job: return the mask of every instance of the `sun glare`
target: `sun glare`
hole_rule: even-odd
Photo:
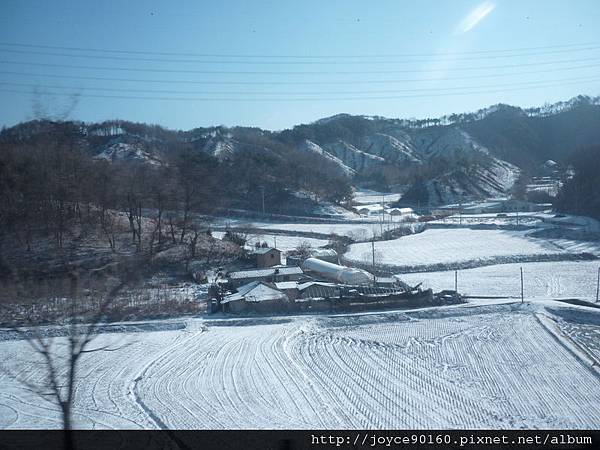
[[[456,29],[456,34],[462,34],[468,32],[474,28],[486,17],[495,9],[495,4],[489,1],[485,1],[472,10],[468,15],[463,18],[459,24]]]

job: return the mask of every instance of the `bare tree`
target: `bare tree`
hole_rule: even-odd
[[[100,221],[102,231],[106,237],[108,243],[113,253],[117,251],[117,237],[121,230],[120,218],[117,212],[108,210],[103,212],[103,220]]]
[[[302,260],[306,259],[310,257],[312,253],[312,247],[310,243],[306,241],[302,241],[296,247],[290,254],[293,254],[302,258]]]
[[[112,287],[106,288],[108,280],[102,276],[98,278],[94,272],[103,272],[110,267],[106,266],[91,272],[84,280],[80,272],[71,271],[66,279],[50,287],[46,282],[41,290],[39,282],[34,284],[26,280],[19,283],[22,296],[43,297],[47,303],[52,298],[67,296],[68,303],[60,316],[62,325],[59,329],[60,337],[49,336],[46,328],[37,326],[10,326],[17,335],[26,341],[38,358],[37,362],[43,374],[42,379],[36,382],[31,381],[30,374],[16,371],[4,367],[0,368],[6,374],[17,381],[30,391],[56,404],[60,409],[63,428],[65,432],[64,447],[69,450],[74,448],[73,435],[73,411],[74,397],[78,382],[78,369],[82,356],[92,353],[116,351],[129,344],[114,346],[93,344],[117,294],[132,281],[137,271],[131,268],[125,270],[125,275],[119,280],[112,283]],[[10,308],[5,308],[10,313]]]

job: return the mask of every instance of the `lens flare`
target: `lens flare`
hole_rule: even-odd
[[[495,9],[495,4],[489,1],[485,1],[472,10],[468,15],[463,18],[459,24],[456,29],[456,34],[462,34],[468,32],[474,28],[487,16]]]

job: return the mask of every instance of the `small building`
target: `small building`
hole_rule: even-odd
[[[292,281],[300,279],[304,273],[300,267],[296,266],[277,266],[267,268],[243,270],[228,273],[227,277],[231,285],[235,287],[249,283],[253,281],[272,282]]]
[[[359,207],[356,208],[356,211],[361,215],[374,215],[378,216],[385,212],[385,207],[381,204],[370,204],[368,205],[363,205]]]
[[[257,281],[253,281],[238,288],[236,292],[226,296],[220,301],[224,312],[239,313],[250,312],[265,313],[286,311],[290,309],[290,301],[286,294],[278,290],[273,286],[267,283]]]
[[[300,266],[303,260],[302,256],[296,255],[288,255],[286,258],[286,265],[289,266]]]
[[[313,298],[335,298],[340,297],[341,293],[340,286],[336,284],[332,283],[313,281],[309,281],[311,282],[302,283],[297,286],[298,292],[299,293],[298,298],[304,299]]]
[[[255,266],[258,268],[263,268],[281,265],[281,251],[275,248],[261,247],[257,247],[250,252],[250,256],[255,259]]]
[[[387,211],[388,214],[394,216],[400,216],[413,215],[415,211],[411,208],[407,207],[402,207],[404,208],[392,208]]]
[[[380,287],[393,288],[399,285],[399,281],[397,278],[393,277],[376,277],[375,282],[375,286]]]

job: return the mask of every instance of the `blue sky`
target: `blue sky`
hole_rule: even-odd
[[[500,102],[523,106],[535,106],[567,99],[579,94],[600,95],[600,2],[596,0],[484,0],[356,1],[352,0],[254,1],[65,1],[1,0],[0,11],[0,124],[9,126],[42,114],[59,115],[69,110],[69,118],[90,121],[118,118],[153,123],[179,129],[216,125],[244,125],[277,130],[342,112],[405,118],[435,117],[454,112],[467,112]],[[75,108],[68,108],[76,94]]]

